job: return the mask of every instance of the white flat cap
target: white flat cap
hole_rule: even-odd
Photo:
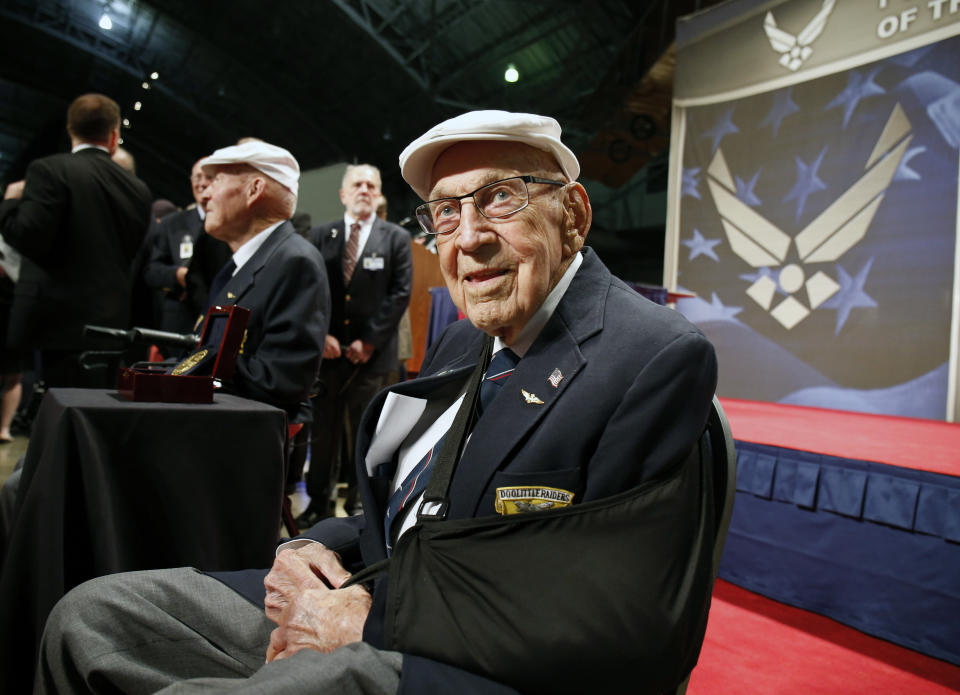
[[[245,163],[253,167],[276,181],[297,195],[300,170],[298,162],[288,150],[262,141],[250,141],[242,144],[219,149],[202,161],[201,167],[205,169],[218,165]]]
[[[496,110],[485,110],[465,113],[436,125],[407,146],[400,155],[399,161],[403,178],[423,200],[427,200],[430,188],[433,165],[443,151],[457,142],[474,140],[511,141],[523,143],[552,154],[565,174],[573,181],[580,174],[580,165],[574,153],[560,141],[561,129],[559,124],[554,118],[524,113],[514,113]]]

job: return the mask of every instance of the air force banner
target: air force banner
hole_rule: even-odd
[[[958,182],[960,178],[960,0],[784,0],[777,2],[742,0],[679,21],[665,285],[697,294],[676,307],[702,328],[719,351],[720,396],[925,418],[957,421],[958,345]]]

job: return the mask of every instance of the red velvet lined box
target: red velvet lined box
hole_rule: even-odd
[[[250,312],[246,308],[235,306],[214,306],[209,309],[197,347],[172,369],[130,368],[121,368],[118,384],[118,391],[121,396],[136,401],[182,402],[189,403],[213,403],[214,380],[225,381],[232,377],[238,355],[242,347]]]

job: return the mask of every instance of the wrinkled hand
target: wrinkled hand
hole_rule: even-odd
[[[299,547],[280,551],[274,561],[272,568],[264,580],[266,590],[265,605],[267,618],[279,624],[283,610],[289,605],[303,592],[314,589],[338,588],[351,574],[343,568],[338,555],[319,543],[311,543]]]
[[[281,616],[280,626],[272,632],[266,656],[267,662],[288,657],[305,647],[322,652],[329,652],[339,647],[362,639],[363,627],[370,610],[372,600],[370,595],[362,586],[352,586],[345,589],[311,589],[304,592],[285,608]]]
[[[323,359],[335,359],[340,357],[341,355],[339,340],[328,333],[325,338],[324,348],[322,355]]]
[[[357,339],[350,344],[347,350],[346,356],[348,360],[354,364],[364,364],[370,359],[375,347],[371,344]]]
[[[22,196],[25,183],[24,179],[8,184],[4,192],[3,199],[18,199]]]
[[[267,592],[265,603],[267,617],[279,625],[272,633],[266,657],[268,662],[278,658],[284,658],[303,648],[310,648],[320,651],[330,651],[338,647],[361,639],[364,624],[370,609],[371,597],[361,586],[338,589],[350,576],[337,555],[319,543],[313,543],[291,550],[284,550],[279,553],[270,572],[264,581]]]

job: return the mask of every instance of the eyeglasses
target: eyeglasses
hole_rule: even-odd
[[[417,207],[415,211],[416,218],[425,233],[433,235],[449,234],[457,229],[461,218],[461,201],[466,198],[471,198],[478,211],[487,219],[500,219],[513,214],[525,208],[529,203],[528,184],[532,183],[565,186],[564,182],[526,175],[496,181],[485,185],[470,193],[457,197],[443,198],[427,202]]]

